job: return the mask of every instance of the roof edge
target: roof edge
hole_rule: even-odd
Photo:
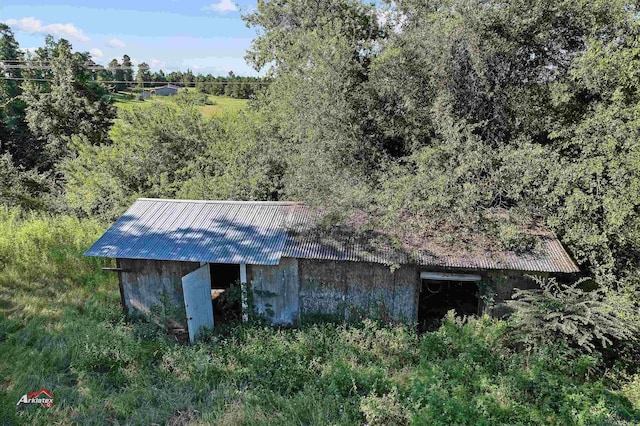
[[[200,200],[178,199],[149,198],[148,198],[139,198],[135,201],[157,201],[173,203],[191,203],[214,204],[231,204],[254,205],[278,205],[285,206],[300,205],[304,205],[304,203],[300,201],[246,201],[224,200]]]

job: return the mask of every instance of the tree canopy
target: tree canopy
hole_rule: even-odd
[[[340,0],[321,2],[298,0],[260,2],[257,10],[244,19],[260,31],[246,57],[250,63],[276,77],[259,106],[266,113],[271,143],[293,153],[284,160],[283,195],[335,206],[363,206],[395,227],[410,223],[417,232],[437,226],[464,232],[470,228],[494,228],[505,245],[517,244],[512,225],[538,214],[563,238],[579,262],[603,280],[613,283],[638,271],[639,218],[638,101],[637,45],[638,23],[635,5],[624,1],[583,2],[414,0],[395,1],[382,9],[356,1]],[[509,213],[497,226],[486,222],[497,211]]]
[[[18,165],[60,171],[67,201],[81,212],[114,217],[135,195],[178,196],[201,198],[298,199],[345,216],[352,209],[366,210],[374,225],[427,236],[444,231],[453,238],[474,231],[487,232],[513,251],[532,249],[521,230],[532,217],[542,218],[563,240],[580,264],[601,283],[638,288],[640,245],[639,65],[637,5],[622,0],[585,2],[431,0],[401,0],[379,5],[353,0],[260,0],[256,9],[243,18],[258,33],[246,56],[249,63],[266,73],[269,83],[248,94],[249,82],[230,73],[228,77],[197,76],[192,73],[151,73],[141,64],[138,81],[186,81],[202,92],[254,97],[250,109],[239,116],[202,119],[187,102],[178,106],[121,112],[119,124],[109,131],[115,113],[103,96],[108,89],[100,84],[109,71],[89,72],[81,66],[91,59],[86,53],[73,53],[67,41],[49,41],[32,59],[50,61],[53,68],[32,75],[54,79],[54,84],[2,82],[2,91],[16,94],[18,100],[3,112],[3,152],[13,155]],[[16,44],[5,25],[0,50],[4,58],[21,58]],[[112,78],[133,82],[133,75],[122,69],[130,59],[110,63]],[[18,128],[39,155],[27,161],[23,142],[6,137]]]

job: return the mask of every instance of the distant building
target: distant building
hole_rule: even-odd
[[[176,316],[170,321],[183,336],[196,337],[201,327],[210,327],[225,322],[226,313],[216,299],[236,283],[240,283],[243,290],[242,304],[236,303],[234,318],[248,315],[247,295],[254,309],[275,324],[295,325],[301,320],[316,318],[344,319],[373,316],[401,322],[427,324],[450,310],[467,315],[504,312],[500,305],[512,296],[514,288],[533,288],[537,284],[526,275],[562,275],[577,273],[579,269],[554,235],[541,227],[531,231],[539,246],[536,251],[524,253],[488,248],[455,249],[432,240],[419,242],[415,249],[409,250],[385,242],[376,231],[362,232],[346,226],[327,229],[318,225],[314,213],[303,204],[296,202],[259,202],[138,199],[84,255],[116,258],[123,308],[132,313],[149,313],[154,305],[169,304]]]
[[[177,94],[180,87],[175,85],[169,84],[167,84],[167,85],[155,88],[153,92],[156,96],[168,96],[175,95]]]

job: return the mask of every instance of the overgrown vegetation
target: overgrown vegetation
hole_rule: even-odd
[[[587,352],[591,352],[597,347],[602,350],[616,343],[628,341],[636,342],[640,327],[633,303],[625,299],[615,298],[603,288],[584,290],[585,280],[579,280],[569,285],[558,283],[554,278],[544,279],[537,277],[532,277],[540,289],[515,289],[513,299],[506,304],[515,311],[511,320],[518,324],[521,333],[521,339],[533,346],[543,343],[549,343],[559,339],[582,349]]]
[[[81,257],[82,250],[101,233],[103,227],[94,221],[1,209],[0,250],[1,265],[0,284],[0,424],[147,424],[151,423],[192,424],[387,424],[602,424],[634,424],[640,420],[637,378],[614,366],[606,367],[597,353],[586,354],[573,350],[561,340],[542,343],[529,352],[519,351],[511,331],[513,323],[483,318],[464,320],[449,315],[437,331],[420,335],[406,326],[385,326],[370,320],[349,324],[306,324],[297,329],[277,330],[259,325],[233,326],[209,335],[206,341],[188,347],[168,338],[155,323],[142,320],[127,322],[121,312],[115,275],[100,271],[100,261]],[[20,396],[45,386],[54,394],[54,406],[46,411],[35,406],[15,407]]]
[[[165,101],[120,104],[117,120],[108,79],[134,84],[133,72],[113,64],[112,70],[88,71],[89,54],[74,51],[69,41],[47,38],[46,45],[25,57],[6,23],[0,26],[0,80],[0,335],[1,423],[203,422],[264,424],[525,423],[566,424],[637,423],[640,397],[637,333],[640,287],[640,30],[637,4],[625,1],[517,1],[399,0],[379,7],[356,0],[262,2],[244,19],[259,32],[246,58],[255,68],[267,70],[269,81],[240,112],[202,116],[210,94]],[[542,222],[560,237],[591,281],[568,285],[542,280],[540,290],[518,292],[511,305],[516,314],[508,320],[446,318],[440,330],[420,336],[406,327],[382,327],[375,323],[304,325],[299,330],[275,330],[258,326],[232,327],[193,347],[177,346],[150,322],[129,322],[120,314],[114,277],[100,272],[101,261],[82,259],[80,254],[137,196],[206,199],[276,200],[301,199],[327,213],[321,221],[329,227],[360,212],[362,228],[386,230],[397,244],[418,244],[425,239],[455,246],[495,244],[513,251],[535,250],[530,224]],[[43,386],[54,390],[55,409],[14,411],[18,397]],[[199,80],[198,91],[211,93],[214,81],[239,89],[237,76]],[[143,66],[138,72],[140,90],[152,77]],[[10,67],[13,61],[51,64],[46,67]],[[195,75],[168,76],[195,83]]]

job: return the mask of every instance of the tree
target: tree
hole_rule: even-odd
[[[0,205],[7,206],[17,206],[27,209],[38,209],[45,208],[52,209],[52,199],[51,194],[58,194],[58,189],[49,177],[48,173],[40,173],[34,169],[28,170],[21,166],[16,165],[10,154],[0,155]]]
[[[297,0],[289,2],[259,2],[257,10],[244,18],[249,26],[259,27],[261,33],[253,42],[245,58],[258,70],[268,66],[267,74],[277,76],[270,87],[269,96],[259,102],[265,114],[265,126],[271,126],[272,132],[267,138],[274,152],[282,152],[285,163],[285,198],[304,199],[313,204],[324,204],[339,208],[368,199],[371,178],[375,179],[370,167],[377,160],[371,153],[362,118],[367,113],[362,109],[367,77],[376,46],[385,35],[377,23],[375,7],[352,0],[334,0],[323,2],[308,0]]]
[[[12,161],[29,168],[34,167],[37,160],[37,144],[32,143],[34,138],[29,130],[25,120],[25,105],[21,97],[22,91],[20,86],[23,75],[20,68],[24,57],[10,27],[0,22],[0,72],[5,78],[0,81],[0,154],[10,153]]]
[[[113,143],[93,144],[86,143],[78,144],[78,156],[64,165],[65,175],[68,181],[66,188],[71,206],[86,213],[112,219],[121,214],[124,208],[139,196],[173,197],[183,175],[183,170],[204,152],[207,144],[215,141],[216,128],[214,123],[206,122],[197,108],[192,105],[184,104],[179,107],[167,105],[153,105],[147,108],[136,108],[122,111],[120,120],[115,126]]]
[[[195,78],[191,70],[187,70],[187,72],[182,74],[182,75],[179,81],[181,81],[182,85],[185,87],[190,87],[191,83],[193,82]]]
[[[559,339],[567,341],[587,352],[591,352],[597,348],[601,350],[617,342],[637,341],[637,334],[640,330],[640,325],[634,315],[634,307],[630,304],[623,304],[603,288],[587,291],[583,290],[584,279],[569,285],[560,284],[554,278],[546,279],[534,277],[539,289],[515,289],[514,298],[506,303],[514,312],[511,319],[523,333],[520,337],[524,342],[532,346],[553,343]]]
[[[159,72],[154,72],[152,75],[152,81],[155,82],[166,82],[167,80],[165,75],[163,71],[161,70],[157,71]]]
[[[281,185],[281,159],[260,142],[262,118],[260,114],[215,117],[211,119],[205,119],[194,103],[189,102],[189,97],[183,97],[178,105],[160,104],[123,110],[113,132],[113,143],[98,145],[82,144],[78,146],[78,155],[63,166],[65,171],[67,196],[70,205],[85,214],[102,217],[107,220],[116,219],[137,197],[170,197],[200,199],[277,199]]]
[[[125,54],[122,59],[121,67],[123,68],[123,72],[122,79],[126,82],[125,84],[128,88],[132,82],[133,84],[134,78],[133,65],[129,56]]]
[[[548,225],[566,241],[584,268],[597,276],[600,284],[631,283],[638,289],[640,254],[638,132],[638,24],[637,9],[627,1],[560,2],[433,0],[402,0],[387,4],[386,23],[378,23],[379,13],[357,1],[337,0],[322,2],[299,0],[259,2],[257,10],[245,17],[248,24],[260,30],[246,57],[257,70],[266,67],[274,82],[256,104],[264,115],[265,140],[274,152],[284,149],[284,197],[305,199],[313,204],[369,206],[374,218],[382,217],[380,225],[394,228],[406,225],[415,236],[444,229],[456,236],[480,230],[500,239],[505,248],[528,248],[525,232],[516,238],[513,231],[535,214],[542,214]]]
[[[113,58],[110,62],[108,66],[111,75],[113,80],[117,82],[115,85],[115,89],[118,91],[124,90],[126,87],[126,83],[124,83],[125,77],[125,73],[117,59]]]
[[[45,170],[53,169],[71,156],[73,151],[72,139],[77,138],[91,144],[99,144],[109,140],[108,132],[115,117],[115,108],[105,99],[106,89],[98,83],[91,81],[91,74],[85,67],[86,55],[71,52],[72,48],[68,41],[61,39],[57,42],[49,41],[47,48],[50,53],[51,83],[41,87],[37,82],[28,81],[24,85],[22,98],[26,104],[26,120],[30,129],[34,135],[44,142],[43,157],[39,166]]]
[[[151,79],[150,66],[144,62],[143,62],[138,65],[138,70],[136,76],[137,83],[139,88],[141,88],[145,87],[145,83],[151,81]]]
[[[620,288],[626,283],[633,283],[635,289],[640,290],[640,133],[640,76],[636,71],[640,65],[640,26],[638,20],[628,17],[628,24],[618,28],[618,33],[606,38],[594,35],[585,40],[586,49],[571,65],[565,84],[554,86],[554,109],[557,113],[550,136],[561,155],[561,160],[551,177],[553,185],[546,203],[550,223],[562,233],[577,259],[587,265],[601,281]]]

